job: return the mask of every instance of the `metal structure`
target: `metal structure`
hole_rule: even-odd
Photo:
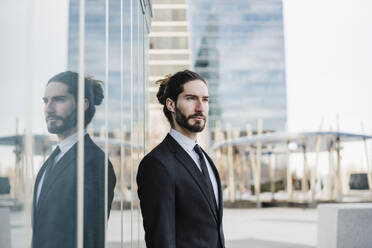
[[[242,166],[245,167],[243,171],[247,171],[248,163],[251,167],[254,184],[254,190],[257,202],[257,206],[261,206],[261,201],[260,197],[262,157],[265,156],[287,155],[286,174],[286,189],[288,196],[287,201],[297,201],[293,194],[294,192],[290,167],[289,158],[292,153],[303,153],[303,175],[301,179],[301,191],[303,195],[307,195],[306,202],[314,202],[316,191],[319,191],[321,181],[317,172],[319,161],[318,157],[320,152],[328,152],[329,156],[329,168],[327,190],[328,196],[328,200],[333,200],[338,202],[342,201],[341,159],[342,142],[365,141],[372,138],[371,136],[353,133],[325,131],[291,133],[287,132],[263,133],[259,127],[256,135],[252,135],[252,131],[247,127],[247,136],[236,138],[232,138],[228,135],[229,131],[227,131],[227,140],[220,140],[211,147],[215,154],[219,154],[217,159],[223,160],[222,154],[226,153],[228,163],[226,163],[229,168],[228,172],[229,176],[228,184],[229,192],[237,187],[234,178],[234,170],[240,170],[236,167]],[[273,194],[274,176],[274,170],[273,159],[269,158],[271,189]],[[308,158],[308,153],[316,153],[316,160],[313,168],[309,171]],[[371,190],[371,170],[369,166],[367,171],[369,188]],[[230,201],[235,201],[235,191],[230,194]],[[241,157],[242,165],[231,162],[236,161],[239,156]],[[336,153],[336,163],[333,162],[333,153]],[[231,151],[233,149],[237,151],[234,155]],[[310,178],[307,177],[310,173]]]

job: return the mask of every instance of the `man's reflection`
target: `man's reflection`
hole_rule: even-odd
[[[44,110],[48,132],[58,135],[58,145],[43,165],[38,173],[34,188],[33,211],[33,229],[32,244],[34,248],[76,247],[77,233],[77,143],[78,139],[77,128],[77,106],[78,84],[78,73],[67,71],[56,75],[48,81],[43,99],[45,105]],[[104,198],[105,178],[104,174],[105,158],[104,152],[96,145],[85,131],[84,156],[84,247],[104,247]],[[90,123],[95,113],[95,106],[101,104],[103,96],[102,82],[86,76],[85,81],[85,100],[84,104],[85,114],[85,127]],[[116,179],[111,163],[109,161],[108,172],[108,199],[107,204],[109,213],[111,206]]]

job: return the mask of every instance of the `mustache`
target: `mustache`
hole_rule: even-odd
[[[47,120],[48,118],[52,118],[60,120],[63,120],[63,118],[59,116],[52,114],[48,114],[45,119]]]
[[[198,112],[194,114],[189,116],[188,119],[196,117],[203,117],[203,119],[206,119],[205,115],[201,112]]]

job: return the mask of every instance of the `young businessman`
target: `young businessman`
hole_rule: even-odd
[[[140,164],[137,176],[138,190],[145,232],[145,240],[148,248],[224,248],[224,235],[222,225],[222,214],[223,210],[221,184],[218,172],[213,162],[197,143],[197,134],[203,130],[206,124],[208,113],[208,101],[209,97],[207,83],[201,76],[194,72],[186,70],[177,73],[170,77],[159,81],[160,87],[157,96],[160,103],[164,106],[163,111],[171,125],[171,130],[162,142],[143,158]]]
[[[76,247],[77,243],[77,145],[78,138],[77,129],[77,109],[78,73],[68,71],[58,74],[48,81],[43,99],[44,103],[44,110],[48,132],[58,135],[58,144],[56,148],[43,165],[38,173],[34,187],[33,210],[33,225],[32,248],[55,248]],[[104,209],[105,167],[104,153],[91,139],[88,134],[85,134],[84,147],[84,247],[104,247]],[[100,81],[85,77],[85,126],[89,124],[95,113],[95,105],[99,105],[103,98],[103,91]],[[109,214],[111,206],[116,179],[111,162],[108,166],[108,189],[107,194],[108,198],[107,205]]]

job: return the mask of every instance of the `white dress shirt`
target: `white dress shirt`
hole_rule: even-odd
[[[195,152],[194,147],[197,143],[191,139],[177,131],[172,128],[171,129],[169,133],[186,152],[188,153],[195,163],[200,171],[202,172],[200,164],[199,155]],[[218,202],[219,204],[218,197],[218,189],[216,177],[210,164],[204,153],[203,154],[203,158],[206,163],[210,179],[212,184],[215,197],[217,205],[218,208]]]
[[[76,132],[62,141],[58,144],[56,145],[59,147],[60,151],[55,158],[54,162],[54,165],[65,155],[67,151],[71,149],[74,144],[77,143],[78,139],[78,133]],[[37,187],[37,193],[36,202],[38,201],[42,186],[45,176],[45,171],[47,170],[44,170],[42,177]],[[84,131],[84,135],[88,134],[87,133],[85,129]]]

